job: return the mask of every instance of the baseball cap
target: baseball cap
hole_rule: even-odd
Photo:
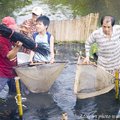
[[[39,7],[34,7],[32,11],[32,13],[37,14],[35,15],[40,16],[42,13],[43,15],[43,10]]]
[[[2,24],[4,24],[8,27],[12,29],[15,29],[16,27],[16,23],[14,18],[9,16],[5,17],[2,19]]]

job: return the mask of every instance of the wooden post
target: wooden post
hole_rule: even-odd
[[[62,20],[56,21],[58,20],[51,21],[51,23],[48,29],[48,30],[55,38],[56,42],[71,41],[86,42],[84,41],[88,38],[89,34],[95,30],[96,30],[97,26],[98,18],[99,18],[99,14],[97,13],[91,13],[86,16],[83,16],[78,19],[76,18],[77,19],[66,20]]]

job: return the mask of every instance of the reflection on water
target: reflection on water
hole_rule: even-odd
[[[114,90],[106,94],[99,96],[87,99],[81,100],[77,100],[76,103],[75,110],[75,114],[76,114],[78,119],[83,118],[85,119],[86,118],[90,120],[102,120],[104,119],[113,120],[117,119],[115,118],[118,117],[120,118],[119,114],[118,114],[120,107],[119,101],[118,103],[115,99],[115,94]]]
[[[27,101],[22,103],[28,107],[26,108],[28,109],[24,110],[24,120],[60,120],[61,116],[61,115],[63,112],[67,112],[69,120],[103,120],[104,118],[110,120],[114,120],[117,115],[118,117],[118,113],[120,108],[120,102],[116,102],[114,96],[115,98],[115,94],[114,90],[106,94],[100,96],[94,97],[87,99],[79,100],[77,99],[76,101],[76,97],[73,92],[73,86],[75,74],[75,70],[76,66],[77,65],[74,64],[66,66],[62,73],[56,81],[52,87],[49,93],[38,94],[34,94],[30,93],[30,94],[25,97],[27,97]],[[18,115],[16,111],[17,111],[17,107],[15,103],[14,99],[8,99],[10,100],[1,105],[0,118],[3,118],[0,120],[18,120],[16,114]]]
[[[91,120],[95,117],[95,115],[97,112],[97,105],[95,101],[95,98],[90,98],[88,99],[78,100],[77,99],[76,104],[74,108],[75,111],[74,112],[76,116],[76,119],[86,119],[84,118]]]
[[[76,65],[74,64],[70,65],[67,65],[60,76],[59,77],[54,84],[50,92],[53,94],[54,99],[59,107],[65,112],[67,112],[69,120],[74,120],[74,116],[73,109],[75,104],[76,98],[73,92],[73,88],[75,75],[75,71]]]
[[[93,120],[91,119],[98,120],[104,120],[102,119],[114,120],[116,116],[120,118],[120,111],[119,113],[120,105],[120,101],[118,102],[115,101],[115,95],[114,90],[106,94],[100,96],[82,100],[76,100],[76,97],[73,92],[73,87],[75,76],[76,68],[76,64],[71,63],[76,62],[77,58],[77,54],[76,53],[81,49],[85,49],[78,44],[67,44],[65,45],[60,45],[56,47],[57,52],[56,54],[56,58],[62,60],[69,60],[69,64],[67,64],[61,75],[58,78],[53,85],[49,93],[47,94],[31,94],[27,96],[26,96],[28,100],[27,101],[23,103],[27,106],[27,110],[25,107],[24,114],[24,119],[27,120],[60,120],[60,119],[62,112],[67,112],[69,120]],[[42,1],[37,0],[33,0],[31,5],[30,0],[4,0],[0,1],[0,10],[2,11],[0,15],[0,19],[7,15],[10,15],[15,17],[17,21],[18,24],[27,19],[31,17],[31,9],[35,6],[39,5],[44,11],[44,13],[50,17],[52,19],[56,20],[67,19],[71,19],[75,17],[78,17],[86,15],[92,12],[99,12],[101,16],[106,14],[110,14],[114,16],[119,20],[120,19],[119,10],[120,2],[117,0],[104,0],[68,0],[40,0]],[[0,120],[18,120],[18,113],[17,106],[15,102],[14,98],[10,98],[5,102],[0,102]]]
[[[62,56],[59,54],[66,49],[66,55],[64,55],[62,60],[66,60],[66,58],[70,55],[72,55],[72,58],[70,58],[69,62],[65,67],[61,74],[55,82],[52,87],[48,93],[36,94],[31,93],[28,95],[26,95],[27,99],[27,101],[22,103],[27,107],[25,109],[24,107],[24,112],[23,116],[24,120],[60,120],[61,116],[63,112],[67,112],[69,120],[102,120],[104,119],[113,120],[117,117],[120,118],[120,111],[119,113],[120,105],[120,101],[116,102],[115,99],[115,91],[113,90],[106,94],[95,97],[80,100],[76,98],[75,94],[73,92],[73,88],[76,70],[76,66],[75,62],[76,58],[76,53],[73,49],[77,48],[78,50],[78,44],[73,43],[75,44],[71,45],[69,44],[62,45],[62,49],[60,49],[61,47],[60,46],[56,46],[57,52],[57,59]],[[17,106],[15,102],[14,98],[10,98],[9,100],[4,103],[0,104],[0,120],[18,120],[18,113]],[[84,49],[84,47],[80,46],[79,45],[79,49]]]
[[[18,114],[16,101],[15,101],[14,97],[8,97],[10,98],[5,101],[0,99],[0,120],[17,120],[18,118]]]
[[[62,53],[66,48],[66,52],[62,60],[66,60],[66,59],[70,54],[71,56],[69,62],[65,67],[61,74],[55,82],[49,92],[50,93],[35,94],[31,93],[28,95],[26,95],[27,99],[27,101],[22,103],[27,107],[25,109],[24,107],[24,112],[23,116],[24,120],[60,120],[61,116],[63,112],[67,112],[69,120],[104,120],[102,119],[114,120],[116,116],[120,118],[120,111],[119,113],[120,105],[120,101],[116,102],[115,99],[115,91],[113,90],[106,94],[95,97],[94,97],[87,99],[78,100],[73,92],[73,88],[76,70],[76,66],[75,62],[76,58],[76,54],[75,54],[78,48],[83,49],[85,48],[81,46],[77,47],[79,45],[74,43],[73,45],[68,44],[62,45],[62,50],[61,48],[60,50],[61,46],[56,46],[57,52],[57,59],[62,56],[59,54]],[[18,120],[18,113],[17,106],[15,102],[14,98],[7,100],[6,103],[0,105],[1,109],[0,110],[0,120]]]
[[[30,93],[27,97],[26,95],[27,99],[27,102],[23,103],[26,105],[27,109],[24,113],[24,120],[48,120],[46,119],[52,120],[61,119],[59,118],[62,112],[62,110],[57,105],[54,101],[52,95],[48,93],[38,94],[34,94]]]
[[[80,50],[81,51],[83,55],[84,53],[84,44],[74,43],[63,43],[65,44],[61,44],[55,45],[56,54],[55,58],[56,56],[56,59],[61,60],[66,60],[73,63],[75,61],[77,61]]]

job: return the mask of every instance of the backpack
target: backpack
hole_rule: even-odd
[[[50,45],[50,40],[51,34],[48,32],[46,32],[46,33],[48,37],[48,42]],[[33,34],[33,38],[35,41],[36,36],[40,33],[36,32],[34,33]]]

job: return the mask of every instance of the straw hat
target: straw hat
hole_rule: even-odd
[[[43,14],[43,10],[39,7],[34,7],[32,11],[32,13],[33,13],[39,16]]]

